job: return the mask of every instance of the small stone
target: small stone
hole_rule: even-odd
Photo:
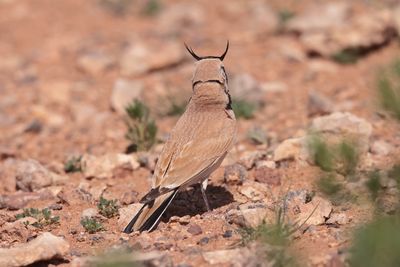
[[[81,160],[81,164],[83,172],[86,178],[90,178],[93,177],[101,179],[107,178],[109,177],[113,177],[113,172],[116,168],[121,167],[127,168],[129,167],[132,171],[140,167],[140,165],[137,159],[136,155],[116,154],[107,154],[97,157],[93,155],[85,154]]]
[[[202,253],[204,259],[209,265],[220,266],[263,266],[260,261],[259,255],[255,255],[255,251],[251,251],[248,247],[241,247],[243,248],[238,248],[227,250],[216,250]],[[257,262],[254,261],[258,258]]]
[[[80,234],[80,235],[76,237],[77,242],[83,242],[87,239],[86,238],[83,234]]]
[[[349,50],[361,48],[366,50],[386,44],[395,36],[395,24],[391,10],[387,9],[378,10],[374,9],[359,11],[347,2],[333,2],[331,3],[314,5],[303,13],[296,16],[287,23],[287,30],[298,33],[300,36],[299,40],[309,53],[317,54],[329,58]]]
[[[92,75],[96,75],[101,73],[105,71],[107,69],[111,67],[114,62],[113,58],[104,54],[105,53],[98,53],[91,52],[93,53],[88,53],[83,55],[79,58],[77,63],[79,69],[83,70],[83,71]]]
[[[225,238],[229,238],[232,237],[233,233],[232,230],[226,230],[222,236]]]
[[[15,192],[16,190],[16,181],[17,163],[18,161],[12,158],[8,158],[4,161],[0,161],[0,175],[1,179],[0,188],[0,192]]]
[[[371,153],[375,154],[376,155],[382,156],[386,156],[391,152],[392,148],[392,146],[388,143],[384,141],[380,140],[376,140],[378,141],[373,142],[371,146]]]
[[[329,216],[331,217],[326,221],[326,224],[335,224],[344,225],[350,222],[351,221],[350,217],[349,219],[345,213],[333,213]]]
[[[38,120],[35,119],[29,123],[24,130],[24,132],[37,133],[35,134],[40,133],[43,128],[43,127],[42,123]]]
[[[77,127],[88,127],[88,125],[91,125],[91,127],[98,127],[104,123],[107,119],[107,117],[111,117],[111,116],[110,112],[106,111],[102,112],[97,108],[93,105],[79,102],[77,103],[71,103],[71,107],[72,115],[74,123],[76,123]]]
[[[190,223],[190,219],[191,219],[190,215],[186,215],[181,217],[177,216],[172,216],[169,221],[170,222],[177,222],[182,225],[186,225]]]
[[[69,234],[74,235],[76,235],[78,232],[78,230],[73,228],[69,230]]]
[[[152,245],[158,250],[168,250],[173,247],[173,244],[169,243],[161,242],[156,242]]]
[[[187,232],[188,232],[193,235],[198,235],[203,233],[203,232],[200,226],[196,224],[192,224],[188,227]]]
[[[111,106],[117,113],[122,115],[127,114],[125,110],[127,106],[137,99],[137,100],[141,99],[141,95],[144,88],[143,84],[138,81],[134,81],[123,79],[118,79],[114,84],[111,97]]]
[[[313,132],[322,136],[326,140],[330,143],[346,140],[357,142],[357,147],[359,150],[360,154],[364,154],[368,152],[369,146],[369,141],[372,131],[372,126],[369,122],[350,113],[335,112],[329,115],[324,116],[313,119],[310,129]]]
[[[281,178],[279,172],[278,172],[275,170],[267,167],[256,168],[254,175],[255,180],[259,182],[264,183],[269,185],[278,186],[281,184]]]
[[[315,91],[310,91],[308,95],[308,116],[325,115],[330,113],[334,110],[332,101],[325,96]]]
[[[397,187],[397,183],[396,179],[393,179],[386,176],[383,176],[380,174],[379,173],[380,177],[379,181],[382,188],[392,189],[393,188]],[[388,193],[390,192],[385,192]]]
[[[269,160],[261,160],[256,162],[256,169],[264,168],[265,166],[265,168],[274,169],[276,168],[276,164],[275,161]]]
[[[61,204],[55,203],[53,204],[51,204],[48,208],[52,210],[62,210],[63,206]]]
[[[19,68],[24,64],[25,64],[25,60],[23,56],[22,55],[12,54],[4,54],[3,60],[0,63],[0,71],[10,71],[8,70],[14,71]],[[1,4],[2,3],[14,2],[12,1],[14,0],[2,0]]]
[[[317,60],[309,61],[308,66],[309,72],[306,73],[305,78],[305,79],[309,79],[318,75],[322,73],[335,74],[337,73],[339,68],[338,68],[337,64],[333,63],[334,62],[327,61],[324,59],[315,59]],[[338,110],[341,110],[346,107],[346,103],[344,106],[342,101],[341,103],[337,103],[334,107],[331,108]],[[326,102],[332,102],[325,97],[325,96],[320,95],[316,97],[320,98],[321,97],[325,99],[321,101]],[[325,105],[324,103],[323,105],[329,108],[329,104]],[[309,101],[311,100],[309,95]],[[317,99],[318,102],[321,99]],[[327,115],[325,114],[319,114],[322,115]],[[332,112],[327,112],[330,113]]]
[[[224,172],[224,182],[228,184],[242,184],[245,179],[246,179],[247,173],[246,169],[240,164],[237,164],[226,166]]]
[[[124,254],[123,261],[123,266],[147,266],[168,267],[172,267],[174,266],[171,258],[168,253],[164,252],[156,251],[152,251],[150,252],[133,252]],[[69,264],[74,267],[91,266],[97,266],[101,263],[102,264],[110,265],[114,266],[115,265],[111,257],[111,261],[107,261],[109,258],[104,258],[93,256],[83,257],[76,258]],[[99,259],[101,260],[99,263]]]
[[[285,140],[277,146],[275,150],[274,151],[273,160],[277,162],[285,160],[295,160],[299,162],[304,164],[308,158],[308,152],[305,145],[306,141],[306,137],[300,137],[298,138],[292,138]]]
[[[93,208],[90,208],[83,210],[81,215],[81,219],[88,218],[90,218],[95,217],[99,215],[97,209]]]
[[[245,196],[249,199],[253,201],[257,201],[264,200],[266,197],[268,190],[268,188],[263,184],[256,182],[250,181],[248,181],[242,185],[238,190],[241,194]]]
[[[199,3],[195,2],[188,2],[180,2],[173,5],[167,5],[163,8],[163,12],[159,15],[158,22],[158,26],[162,32],[169,36],[179,36],[182,31],[191,31],[191,29],[195,28],[202,25],[206,19],[207,15],[203,5]]]
[[[382,213],[391,214],[395,214],[395,213],[398,209],[399,197],[397,188],[390,188],[388,189],[387,189],[385,194],[383,194],[379,195],[376,201],[377,205],[379,209]],[[397,190],[392,190],[395,189]]]
[[[90,185],[90,186],[88,191],[92,197],[92,199],[96,199],[94,200],[100,199],[100,198],[103,194],[106,189],[107,189],[107,185],[101,184],[94,184]]]
[[[10,210],[17,210],[25,207],[30,201],[41,200],[51,199],[54,197],[53,196],[50,191],[45,190],[47,191],[35,192],[19,192],[15,194],[7,195],[0,195],[0,209],[2,208],[6,208]]]
[[[31,107],[31,111],[32,117],[37,118],[37,119],[45,124],[45,126],[52,128],[59,128],[65,125],[65,118],[60,114],[42,105],[34,105]]]
[[[95,243],[99,242],[104,240],[104,237],[100,235],[96,234],[95,235],[91,235],[89,236],[89,240],[90,240]]]
[[[317,253],[319,254],[313,255],[309,258],[310,264],[312,264],[312,266],[330,266],[328,265],[331,258],[331,256],[326,254],[321,254]],[[335,266],[334,264],[333,266]]]
[[[266,82],[262,83],[261,87],[263,92],[274,93],[283,92],[287,91],[287,87],[288,88],[286,84],[281,82],[276,81],[274,82]]]
[[[241,205],[236,209],[230,210],[227,214],[227,222],[234,223],[242,227],[249,227],[254,228],[261,224],[264,220],[268,219],[269,211],[265,204],[259,203],[246,203]]]
[[[60,175],[50,171],[43,166],[35,160],[30,159],[28,160],[19,162],[16,175],[16,183],[18,188],[24,191],[34,191],[44,187],[47,187],[51,185],[62,185],[68,180],[68,176]]]
[[[166,253],[161,252],[157,251],[154,251],[150,252],[140,252],[132,253],[132,258],[136,260],[136,262],[142,263],[141,264],[141,265],[146,266],[151,266],[168,267],[172,267],[173,265],[171,257]]]
[[[254,228],[260,225],[265,219],[268,213],[267,207],[265,205],[261,204],[254,204],[250,203],[252,204],[243,204],[239,206],[239,209],[245,220],[246,227],[250,227]]]
[[[107,187],[108,186],[103,183],[95,183],[95,180],[90,183],[84,180],[79,184],[77,189],[76,191],[79,195],[80,193],[80,198],[84,200],[89,202],[92,200],[97,200],[103,195],[104,191]]]
[[[310,201],[310,194],[305,190],[295,191],[289,192],[286,201],[288,218],[290,219],[292,223],[302,224],[303,223],[306,225],[320,225],[324,224],[330,217],[332,210],[332,205],[329,201],[318,196],[313,197]]]
[[[26,221],[35,222],[30,219],[36,220],[35,219],[30,217],[26,217],[21,219],[14,222],[5,222],[5,223],[1,225],[0,230],[1,241],[3,242],[7,242],[9,244],[16,243],[14,242],[22,243],[26,242],[31,233],[31,229],[28,228],[24,222]]]
[[[306,58],[306,54],[303,48],[297,41],[292,41],[288,40],[281,44],[280,43],[279,51],[288,61],[293,62],[304,62]]]
[[[138,201],[138,192],[134,191],[129,191],[131,192],[125,192],[121,198],[121,203],[124,205],[128,205],[134,203]]]
[[[39,92],[41,96],[41,99],[45,99],[52,103],[58,104],[65,105],[70,102],[71,96],[71,84],[69,81],[63,80],[54,80],[46,82],[39,87]]]
[[[248,4],[249,9],[248,18],[246,21],[248,23],[250,31],[254,31],[254,34],[271,34],[276,32],[279,25],[279,21],[277,13],[268,3],[259,2],[255,1]]]
[[[239,161],[240,164],[244,166],[247,170],[251,169],[255,166],[256,162],[262,159],[266,154],[266,152],[262,151],[247,151],[245,152],[244,152]]]
[[[318,117],[313,120],[310,129],[311,132],[319,136],[330,145],[345,141],[354,142],[360,156],[365,156],[369,147],[369,141],[372,131],[372,127],[370,123],[349,113],[336,112],[329,115]],[[313,159],[309,149],[308,141],[310,137],[306,136],[288,139],[279,144],[274,151],[274,161],[290,160],[294,160],[303,165],[307,165],[307,163],[313,163]]]
[[[180,44],[172,41],[166,41],[161,44],[159,43],[144,43],[140,41],[136,41],[131,44],[121,58],[120,64],[121,66],[121,73],[126,76],[144,74],[151,71],[154,71],[173,66],[183,61],[185,55]]]
[[[264,93],[260,82],[250,75],[246,73],[234,75],[230,81],[229,87],[231,94],[234,99],[241,99],[246,100],[250,102],[261,104],[264,98]]]
[[[302,33],[315,31],[320,30],[326,30],[335,26],[343,25],[350,12],[350,7],[348,3],[342,2],[344,3],[332,3],[324,5],[314,5],[307,9],[306,9],[304,13],[297,16],[290,20],[287,26],[288,30]]]
[[[38,71],[36,66],[32,64],[31,65],[22,67],[20,68],[15,72],[14,73],[14,78],[18,85],[31,85],[37,82],[38,80]]]
[[[256,145],[266,145],[269,143],[270,139],[265,130],[257,126],[253,127],[247,132],[247,137],[250,141]]]
[[[5,112],[1,112],[3,113],[0,113],[0,127],[4,128],[3,129],[7,127],[10,127],[16,124],[16,115],[8,114],[6,116]],[[2,157],[3,159],[3,156]]]
[[[154,171],[156,164],[156,163],[158,159],[158,155],[156,155],[153,153],[143,152],[139,152],[138,159],[139,163],[140,161],[141,166],[145,167],[151,171]]]
[[[172,262],[168,254],[162,252],[156,251],[150,252],[135,252],[127,254],[124,258],[124,263],[126,263],[126,266],[135,266],[137,265],[142,266],[155,266],[168,267],[172,267]],[[94,257],[90,257],[88,258],[84,258],[84,264],[81,266],[90,266],[98,264],[98,258]]]
[[[204,237],[200,239],[197,244],[201,245],[205,245],[209,243],[210,238],[206,237]]]
[[[259,190],[255,186],[246,184],[240,187],[239,190],[240,193],[245,196],[249,199],[253,201],[257,201],[261,200],[265,198],[265,194]]]
[[[13,149],[1,146],[0,147],[0,160],[5,161],[10,160],[14,160],[11,158],[15,158],[16,156],[16,151]],[[1,122],[0,124],[1,126]]]
[[[67,256],[70,246],[68,242],[64,238],[55,236],[49,232],[45,232],[36,238],[24,244],[20,244],[10,248],[0,248],[0,266],[9,267],[13,267],[29,265],[39,261],[44,261]]]
[[[138,203],[136,203],[119,209],[119,218],[117,223],[120,230],[123,231],[125,228],[136,214],[140,209],[142,206],[142,204]]]

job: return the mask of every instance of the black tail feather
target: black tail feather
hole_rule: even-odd
[[[132,232],[132,229],[138,218],[143,211],[143,209],[149,204],[143,204],[143,206],[141,208],[129,223],[125,228],[123,231],[123,232],[128,234]]]
[[[161,217],[171,203],[178,191],[178,187],[177,189],[175,189],[173,194],[164,201],[160,206],[147,220],[142,226],[139,230],[142,231],[147,231],[145,230],[152,231],[158,223],[161,218]]]
[[[171,196],[168,197],[153,213],[139,229],[140,232],[145,231],[152,231],[158,223],[161,217],[168,207],[176,195],[178,191],[178,188],[176,188]],[[151,203],[147,203],[142,206],[142,207],[130,222],[125,228],[123,232],[126,233],[131,233],[132,229],[138,218],[141,214],[142,213],[144,208],[149,205],[154,203],[154,201],[149,202]]]

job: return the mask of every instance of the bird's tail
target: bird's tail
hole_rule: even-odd
[[[178,188],[174,189],[176,190],[171,191],[159,196],[153,200],[144,204],[138,212],[130,222],[125,228],[123,232],[126,233],[130,233],[133,231],[144,231],[148,230],[149,231],[153,230],[159,221],[161,217],[172,201],[178,192]]]

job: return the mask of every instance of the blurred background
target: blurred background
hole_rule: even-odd
[[[21,162],[35,160],[51,171],[65,178],[63,184],[72,187],[53,192],[57,203],[71,190],[82,188],[91,193],[67,209],[70,217],[60,219],[61,227],[50,232],[67,235],[75,250],[91,254],[89,236],[78,246],[77,237],[69,234],[70,227],[80,227],[79,217],[82,209],[96,205],[99,195],[118,200],[121,207],[135,202],[151,183],[151,172],[162,145],[190,98],[194,60],[185,50],[184,41],[200,56],[219,55],[225,50],[226,41],[230,40],[230,49],[224,61],[239,128],[238,142],[213,179],[215,185],[228,184],[230,171],[237,175],[246,172],[246,179],[268,186],[274,192],[286,192],[282,185],[289,185],[290,190],[305,189],[326,199],[330,207],[327,215],[316,213],[323,222],[316,222],[312,228],[298,235],[294,247],[304,252],[305,266],[344,266],[350,257],[352,266],[399,266],[400,239],[392,240],[391,233],[398,225],[398,197],[397,180],[400,175],[398,161],[400,141],[400,40],[400,2],[393,0],[324,1],[320,0],[181,1],[177,0],[0,0],[0,176],[4,183],[0,187],[1,196],[18,196],[22,192],[31,194],[45,186],[25,186],[18,177]],[[362,224],[374,219],[377,213],[386,215],[378,216],[371,229],[389,229],[380,248],[367,248],[358,254],[346,254],[352,243],[353,232]],[[100,173],[84,169],[91,164],[105,165],[99,157],[106,154],[139,155],[138,168],[131,166],[127,173]],[[3,223],[11,223],[9,217],[26,207],[47,208],[42,202],[25,202],[16,208],[2,198]],[[1,239],[3,248],[28,239],[11,236]],[[359,263],[370,251],[383,251],[375,261]],[[385,238],[391,239],[398,252],[387,256]],[[217,207],[233,202],[246,203],[235,189],[230,190],[233,199]],[[137,194],[126,202],[119,200],[129,190]],[[172,254],[174,264],[180,263],[180,258],[187,252]],[[355,203],[348,199],[364,194],[364,200]],[[393,262],[375,265],[382,259],[393,256]],[[264,227],[251,238],[265,237]],[[211,245],[207,249],[228,248],[223,245]],[[395,222],[385,220],[387,214],[393,214]],[[114,218],[107,227],[116,231]],[[272,204],[271,195],[266,194],[265,203]],[[196,263],[207,265],[213,262],[202,259]],[[287,262],[269,266],[292,266]],[[114,232],[110,240],[117,239],[118,233]],[[102,175],[105,180],[91,179]],[[241,168],[225,169],[240,164]],[[330,222],[331,214],[339,214]],[[68,262],[75,256],[67,255]],[[348,191],[354,196],[346,198]],[[338,199],[347,200],[344,205]]]
[[[119,151],[124,150],[124,123],[119,116],[132,98],[142,98],[156,115],[166,115],[173,105],[184,105],[191,93],[190,83],[194,63],[184,48],[183,42],[188,43],[199,55],[218,55],[223,52],[227,39],[232,43],[225,64],[231,80],[230,89],[234,99],[248,98],[261,106],[254,115],[258,125],[282,140],[293,135],[308,124],[311,113],[308,106],[309,94],[328,97],[334,110],[349,111],[371,118],[374,108],[369,84],[374,83],[374,72],[382,65],[394,58],[398,49],[395,1],[364,1],[340,2],[310,1],[252,1],[216,2],[105,0],[90,1],[1,1],[0,9],[1,61],[1,139],[3,146],[29,157],[63,159],[67,153],[82,152],[89,149],[94,152]],[[168,118],[159,123],[168,125],[167,133],[171,125]],[[242,122],[243,128],[255,122]]]

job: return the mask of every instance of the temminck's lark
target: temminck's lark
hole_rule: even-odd
[[[154,229],[163,214],[178,192],[193,184],[201,183],[201,190],[207,209],[210,210],[205,191],[209,175],[218,168],[231,147],[233,146],[236,135],[236,121],[234,113],[231,107],[231,99],[228,89],[228,79],[222,62],[227,53],[229,46],[228,42],[224,53],[220,56],[211,56],[201,57],[197,55],[185,44],[187,50],[197,60],[192,82],[193,93],[185,111],[173,129],[168,140],[164,146],[156,166],[154,174],[154,184],[151,190],[139,201],[144,204],[124,230],[125,234],[134,231],[150,231]]]

